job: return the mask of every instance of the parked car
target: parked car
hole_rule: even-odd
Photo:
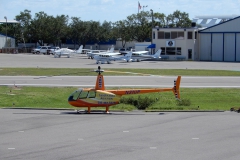
[[[52,54],[53,55],[55,53],[53,52],[60,49],[60,47],[49,47],[51,48],[47,49],[47,53],[48,55]]]
[[[54,54],[54,51],[60,49],[59,47],[44,46],[40,46],[32,50],[32,53],[35,54],[40,54],[40,53],[45,55],[45,54],[49,55],[50,54]]]
[[[33,55],[34,54],[38,54],[42,53],[43,54],[47,54],[47,50],[51,48],[51,46],[40,46],[32,50]]]

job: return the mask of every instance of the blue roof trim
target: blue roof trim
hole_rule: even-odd
[[[154,44],[152,44],[147,47],[148,48],[156,48],[156,45]]]
[[[0,33],[0,35],[5,36],[6,38],[6,34],[2,33]],[[7,35],[7,37],[15,39],[14,37]]]
[[[200,34],[203,30],[204,31],[211,28],[215,27],[224,23],[228,23],[226,22],[232,21],[236,19],[240,18],[240,16],[236,17],[227,21],[225,21],[221,23],[219,23],[215,25],[211,26],[200,31],[199,32]]]

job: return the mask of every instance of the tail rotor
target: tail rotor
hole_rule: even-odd
[[[180,99],[180,91],[179,90],[180,86],[181,76],[178,76],[177,80],[174,80],[174,88],[173,86],[172,90],[174,94],[176,99]]]

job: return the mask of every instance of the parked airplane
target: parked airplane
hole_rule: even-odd
[[[114,61],[122,61],[131,62],[132,60],[132,53],[134,52],[130,51],[128,53],[122,56],[114,56],[112,57]]]
[[[73,50],[66,48],[62,48],[58,50],[54,51],[54,57],[57,58],[57,57],[60,58],[62,56],[68,56],[66,57],[70,58],[70,55],[73,54],[81,54],[82,52],[82,50],[83,46],[81,45],[78,50]]]
[[[93,59],[95,55],[97,55],[107,53],[113,53],[114,51],[114,47],[113,44],[109,50],[90,50],[87,52],[87,56],[89,60],[90,58]]]
[[[114,56],[121,54],[117,52],[108,52],[106,53],[101,53],[97,55],[93,55],[95,56],[93,57],[96,61],[96,65],[97,64],[101,63],[102,64],[106,62],[109,64],[110,64],[110,61],[115,61],[115,57]]]
[[[161,49],[157,50],[157,52],[153,55],[145,54],[149,52],[147,51],[136,51],[132,53],[132,61],[136,61],[139,62],[144,59],[149,59],[158,58],[162,58],[160,57],[161,53],[162,50]]]

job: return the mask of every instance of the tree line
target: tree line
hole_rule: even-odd
[[[42,11],[38,13],[35,13],[34,18],[31,14],[31,11],[26,9],[18,15],[15,16],[15,20],[19,21],[19,24],[0,24],[0,32],[3,33],[7,32],[8,35],[13,37],[16,39],[16,43],[38,43],[38,45],[44,45],[44,43],[58,45],[62,43],[66,43],[66,41],[71,40],[76,46],[85,45],[90,42],[92,43],[107,42],[110,40],[119,40],[122,42],[122,46],[124,49],[126,41],[139,41],[137,42],[151,41],[152,26],[167,27],[191,27],[191,21],[188,14],[189,13],[181,12],[178,10],[174,11],[173,14],[167,15],[158,12],[154,13],[150,11],[141,11],[140,13],[129,15],[125,20],[121,20],[114,22],[104,20],[103,24],[98,21],[82,21],[80,17],[70,17],[67,15],[57,15],[56,17],[49,15]]]

